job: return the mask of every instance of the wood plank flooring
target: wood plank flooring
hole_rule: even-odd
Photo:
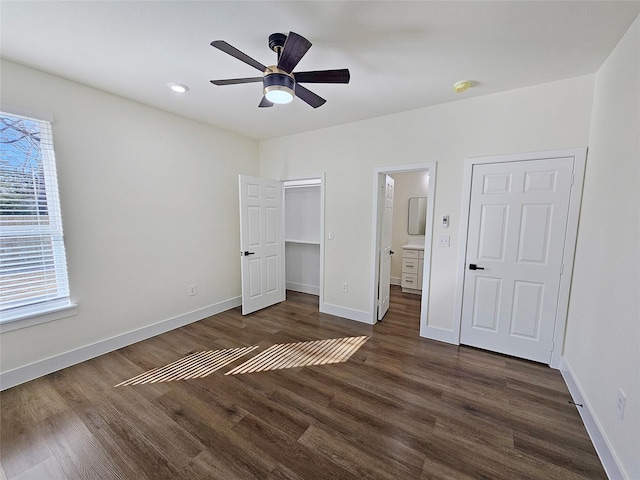
[[[448,345],[419,338],[419,297],[393,288],[390,309],[383,322],[373,327],[319,313],[317,297],[288,291],[288,301],[245,317],[235,309],[1,392],[0,478],[5,479],[396,479],[598,479],[606,476],[558,371],[533,363],[469,348]],[[364,335],[371,337],[347,362],[237,375],[224,373],[274,344]],[[113,386],[144,372],[168,364],[197,351],[247,347],[258,345],[259,349],[204,378],[117,387]]]

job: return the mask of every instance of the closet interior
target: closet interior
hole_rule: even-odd
[[[321,179],[289,181],[284,182],[285,210],[285,273],[286,289],[316,295],[320,295],[320,285],[321,209],[322,194],[321,189]]]

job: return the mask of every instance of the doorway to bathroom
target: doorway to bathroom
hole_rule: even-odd
[[[432,232],[436,172],[436,162],[429,163],[381,167],[374,169],[374,204],[378,207],[374,209],[373,228],[372,269],[374,273],[371,284],[373,303],[374,321],[384,321],[389,306],[408,318],[416,315],[419,319],[418,328],[422,331],[427,324],[430,275]]]

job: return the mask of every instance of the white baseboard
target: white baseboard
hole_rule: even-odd
[[[455,333],[453,331],[431,326],[425,326],[421,325],[420,330],[420,336],[426,338],[443,342],[456,345],[459,345],[459,340],[455,337]]]
[[[104,354],[200,320],[236,307],[241,305],[241,297],[237,297],[210,306],[175,317],[110,338],[21,367],[0,373],[0,390],[4,390]]]
[[[368,324],[374,324],[373,316],[370,312],[353,309],[348,308],[326,303],[320,303],[320,312],[329,314],[348,319]]]
[[[314,295],[319,296],[319,287],[317,286],[303,284],[292,282],[286,282],[286,289],[298,292],[310,294]]]
[[[616,480],[630,478],[624,471],[600,426],[597,418],[593,416],[588,400],[584,397],[582,389],[576,379],[570,366],[563,356],[561,360],[560,370],[569,391],[573,399],[574,403],[583,405],[580,407],[576,407],[582,419],[584,425],[589,435],[606,473],[609,479]]]
[[[399,277],[390,277],[390,284],[392,285],[401,286],[401,278]]]

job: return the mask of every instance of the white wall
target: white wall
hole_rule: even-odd
[[[613,452],[621,469],[628,479],[640,479],[640,149],[640,18],[638,18],[596,75],[593,111],[586,174],[564,355],[565,359],[590,411]],[[616,395],[620,387],[627,396],[624,421],[615,416]]]
[[[449,103],[398,114],[260,142],[260,175],[272,178],[286,178],[290,176],[317,173],[320,169],[326,171],[325,233],[334,232],[335,240],[325,239],[325,302],[374,318],[370,311],[371,239],[373,171],[375,167],[438,161],[437,185],[428,185],[431,192],[435,186],[435,218],[449,214],[451,225],[447,231],[437,224],[434,229],[434,239],[440,234],[451,235],[451,247],[433,248],[431,285],[429,307],[429,326],[453,330],[458,245],[464,159],[468,157],[586,146],[588,142],[594,77],[590,75],[572,79]],[[349,283],[349,293],[340,292],[341,280]]]
[[[60,78],[3,60],[1,67],[1,103],[28,110],[53,114],[55,121],[53,128],[69,274],[71,297],[78,305],[78,314],[74,317],[0,334],[2,373],[180,315],[240,297],[238,194],[238,173],[256,175],[258,171],[258,151],[256,142]],[[197,284],[197,296],[188,297],[188,284]]]
[[[392,230],[392,242],[391,249],[396,253],[392,256],[391,269],[391,277],[397,279],[397,284],[400,285],[402,270],[402,246],[408,244],[415,244],[424,245],[424,235],[413,235],[408,234],[408,206],[409,198],[418,197],[426,197],[428,194],[428,184],[429,174],[426,170],[422,172],[392,173],[394,181],[394,196]]]

